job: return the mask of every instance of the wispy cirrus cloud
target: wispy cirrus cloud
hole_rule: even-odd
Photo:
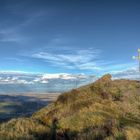
[[[42,22],[42,21],[44,18],[48,20],[50,19],[50,17],[56,14],[56,10],[49,8],[40,8],[36,10],[34,9],[29,9],[31,8],[27,5],[26,4],[26,2],[19,2],[16,4],[10,4],[6,6],[5,7],[3,12],[5,12],[10,13],[11,17],[7,18],[0,17],[0,19],[2,22],[0,28],[0,42],[13,42],[22,43],[26,41],[29,41],[30,43],[31,38],[26,32],[31,29],[32,26],[37,23]],[[24,6],[26,6],[26,9],[25,8]],[[57,12],[58,14],[58,11]]]
[[[104,71],[103,69],[104,73],[111,73],[112,74],[120,72],[125,71],[132,69],[136,69],[137,65],[136,67],[136,63],[131,62],[129,63],[123,63],[113,62],[104,66]]]
[[[100,74],[98,75],[102,75],[106,73],[114,73],[114,71],[125,71],[128,69],[136,68],[136,63],[134,62],[129,62],[131,63],[125,62],[109,61],[108,59],[108,61],[102,58],[102,53],[104,53],[100,50],[95,49],[88,47],[86,48],[88,49],[76,48],[73,47],[69,48],[61,47],[61,51],[56,48],[60,48],[57,46],[55,47],[51,47],[54,49],[49,48],[48,50],[36,52],[31,55],[32,58],[38,59],[47,63],[48,63],[48,67],[50,65],[55,67],[59,67],[69,69],[73,69],[77,71],[82,71],[86,73],[87,71],[94,72],[97,74],[99,72]]]
[[[0,32],[0,42],[19,42],[23,41],[24,38],[19,34],[16,30],[14,31],[10,29],[2,29]]]
[[[79,50],[78,49],[74,50],[64,50],[57,52],[51,52],[47,51],[43,52],[44,51],[32,54],[32,57],[38,59],[42,59],[42,60],[47,62],[53,66],[59,66],[65,68],[71,69],[84,70],[99,70],[101,69],[97,63],[100,52],[99,50],[91,49],[82,50],[84,49]]]

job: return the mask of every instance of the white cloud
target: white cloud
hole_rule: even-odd
[[[102,68],[98,66],[97,66],[96,62],[87,62],[89,63],[80,64],[79,66],[81,70],[102,70]]]
[[[74,75],[74,74],[61,73],[57,73],[55,74],[43,74],[33,80],[34,83],[41,83],[46,84],[44,83],[49,83],[49,80],[54,80],[55,82],[56,78],[58,80],[63,80],[61,82],[66,80],[67,81],[71,80],[69,81],[73,80],[76,81],[74,80],[79,80],[79,81],[83,79],[88,79],[89,77],[87,75],[83,74]]]
[[[33,54],[32,55],[33,58],[43,59],[45,61],[49,63],[53,66],[59,66],[65,68],[71,69],[88,70],[99,70],[101,69],[100,66],[99,67],[97,63],[96,63],[99,56],[99,50],[89,49],[85,49],[87,50],[79,50],[69,51],[61,50],[63,51],[59,53],[55,52],[51,53],[53,52],[41,52]]]
[[[69,79],[73,79],[77,78],[73,75],[64,73],[60,73],[58,74],[44,74],[42,77],[42,79],[65,79],[65,80]]]
[[[67,81],[76,81],[76,80],[80,82],[80,81],[84,80],[85,81],[90,81],[92,79],[96,79],[95,75],[94,77],[90,75],[80,74],[74,74],[62,73],[48,74],[50,73],[42,74],[35,74],[23,72],[12,71],[2,72],[1,70],[0,75],[0,84],[24,84],[26,85],[39,83],[37,84],[46,84],[50,82],[50,81],[54,81],[52,82],[56,84],[60,83],[58,82],[60,79],[60,82]]]
[[[112,72],[112,75],[114,79],[129,79],[136,80],[140,80],[140,73],[137,68],[132,68],[128,69],[120,71],[116,71]]]
[[[32,73],[21,71],[0,71],[0,84],[33,84],[32,78],[33,80],[34,78],[34,74]]]
[[[23,79],[19,79],[19,77],[0,77],[0,84],[33,84],[33,82],[32,81],[28,81]]]
[[[51,52],[47,51],[43,51],[36,53],[32,54],[33,59],[34,58],[41,59],[46,62],[50,64],[51,66],[64,68],[69,69],[79,70],[84,71],[92,71],[99,72],[102,74],[108,73],[112,73],[115,70],[122,70],[120,71],[131,68],[137,65],[133,62],[129,63],[123,63],[111,61],[106,61],[102,60],[101,53],[101,52],[102,51],[98,50],[87,48],[88,49],[84,50],[73,49],[73,51],[69,49],[65,49],[60,52],[61,51],[55,50]]]
[[[10,75],[14,74],[15,76],[15,74],[20,75],[30,74],[30,75],[35,73],[32,73],[24,71],[19,71],[11,70],[7,71],[9,70],[3,70],[5,71],[0,71],[0,74],[12,74]]]

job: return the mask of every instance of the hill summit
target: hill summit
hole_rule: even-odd
[[[122,80],[124,79],[116,80],[112,80],[110,74],[107,74],[95,82],[91,84],[75,89],[65,93],[61,94],[55,102],[33,114],[31,118],[24,118],[14,119],[0,125],[0,140],[140,140],[140,82],[132,80]]]

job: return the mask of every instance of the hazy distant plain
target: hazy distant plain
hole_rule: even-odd
[[[6,94],[0,95],[0,122],[6,121],[11,119],[12,118],[29,116],[33,114],[36,111],[54,101],[55,101],[60,94],[61,93],[42,93],[38,94],[36,93],[32,93],[24,94],[16,93],[14,94]]]

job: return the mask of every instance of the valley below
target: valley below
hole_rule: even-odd
[[[14,93],[10,94],[10,93],[8,94],[0,94],[0,122],[2,122],[7,121],[13,118],[22,117],[27,117],[31,116],[34,112],[45,106],[46,106],[51,103],[54,102],[60,93],[25,93],[27,94]]]

